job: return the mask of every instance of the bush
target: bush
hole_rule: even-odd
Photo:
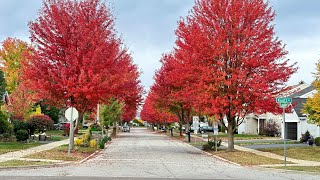
[[[28,124],[30,129],[33,134],[36,129],[40,132],[44,132],[44,130],[50,130],[54,128],[54,123],[52,119],[49,116],[45,115],[35,115],[37,116],[33,116],[28,120]]]
[[[18,120],[12,120],[13,129],[14,133],[17,133],[18,130],[26,130],[30,129],[28,127],[28,123],[24,121]]]
[[[304,133],[306,134],[301,134],[300,142],[303,143],[303,142],[307,142],[311,137],[310,132],[308,130]]]
[[[80,137],[76,139],[75,144],[76,146],[87,147],[90,145],[91,147],[91,140],[90,142],[91,136],[91,135],[90,131],[86,131],[86,133]],[[96,145],[97,147],[97,142]]]
[[[11,134],[13,131],[13,126],[9,123],[8,118],[8,117],[4,112],[0,111],[0,134],[7,133]]]
[[[111,137],[109,137],[105,136],[99,143],[99,147],[100,149],[104,149],[105,147],[105,143],[108,143],[106,142],[111,141]]]
[[[81,146],[79,145],[83,144],[83,138],[76,138],[75,143],[76,146]]]
[[[215,141],[213,140],[209,140],[207,144],[204,144],[202,148],[204,149],[202,150],[210,150],[215,148]],[[217,141],[217,147],[220,147],[221,145],[222,140],[221,139]]]
[[[102,129],[100,125],[96,123],[95,124],[91,124],[90,126],[90,130],[93,131],[101,131]]]
[[[24,141],[28,139],[29,137],[28,131],[26,130],[18,130],[16,133],[16,137],[17,141]]]
[[[0,142],[12,142],[16,141],[15,136],[11,135],[13,134],[7,133],[3,133],[5,134],[0,134]]]
[[[315,138],[314,143],[315,141],[316,146],[320,146],[320,137],[316,137],[318,138]]]
[[[261,129],[260,134],[262,135],[274,137],[279,135],[279,126],[275,123],[277,122],[267,122],[265,126],[263,126],[265,127]]]
[[[91,140],[90,141],[90,147],[95,148],[97,148],[97,143],[95,139]]]

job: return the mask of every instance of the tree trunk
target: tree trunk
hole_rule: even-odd
[[[183,123],[179,122],[179,129],[180,137],[184,136],[182,134],[182,124]]]
[[[79,116],[76,120],[75,127],[72,120],[72,123],[70,123],[70,127],[71,125],[74,126],[73,131],[73,133],[71,133],[71,137],[69,138],[71,138],[70,145],[72,151],[74,148],[74,136],[79,123],[80,118],[81,120],[81,122],[84,114],[84,112],[80,112],[79,115]]]
[[[117,133],[117,131],[116,133],[117,129],[116,122],[114,122],[113,125],[113,133],[112,133],[114,137]]]
[[[228,151],[233,151],[234,149],[234,130],[233,126],[234,127],[232,118],[228,118]]]

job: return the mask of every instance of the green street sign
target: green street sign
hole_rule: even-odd
[[[281,108],[287,108],[289,104],[290,103],[282,103],[280,102],[279,104]]]
[[[292,103],[292,98],[287,98],[281,97],[283,98],[276,98],[276,102],[279,103]]]

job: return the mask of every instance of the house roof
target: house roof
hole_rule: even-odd
[[[288,96],[289,97],[293,98],[297,98],[306,94],[316,89],[315,88],[315,87],[311,85],[309,85],[309,86],[303,89],[299,90]]]
[[[307,99],[308,98],[293,98],[293,108],[297,114],[299,118],[300,117],[306,117],[306,115],[301,112],[303,108],[304,103],[306,103]]]

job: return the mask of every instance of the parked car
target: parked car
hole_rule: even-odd
[[[68,124],[70,124],[70,122],[61,122],[57,124],[54,124],[55,131],[56,130],[64,130],[65,126],[63,125]]]
[[[213,127],[211,126],[201,126],[203,127],[199,127],[201,128],[199,129],[201,133],[209,132],[213,132]]]
[[[130,132],[130,126],[126,125],[122,126],[122,132]]]
[[[88,129],[90,125],[86,122],[84,122],[83,127],[83,129]]]

